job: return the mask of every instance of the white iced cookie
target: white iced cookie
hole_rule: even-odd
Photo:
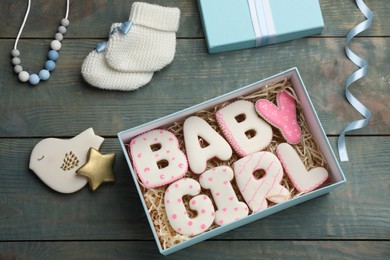
[[[261,150],[268,146],[272,139],[272,129],[269,124],[259,117],[255,110],[254,104],[248,101],[241,100],[230,104],[216,112],[216,118],[219,126],[223,132],[224,135],[233,148],[239,156],[243,157],[247,155]]]
[[[216,157],[221,160],[224,161],[228,160],[232,155],[232,150],[230,146],[224,138],[220,135],[204,120],[196,116],[191,116],[185,120],[183,130],[187,156],[189,165],[191,169],[194,173],[199,174],[205,171],[207,166],[207,161],[212,158]],[[207,146],[203,147],[199,140],[199,138],[206,142]]]
[[[283,177],[283,170],[279,160],[273,153],[262,151],[247,156],[235,162],[233,166],[237,185],[246,202],[252,211],[256,212],[261,210],[267,208],[268,204],[267,199],[275,203],[279,203],[289,199],[290,195],[289,191],[284,187],[280,183]],[[254,174],[258,170],[264,171],[264,177],[256,178]]]
[[[297,190],[304,193],[309,192],[315,189],[324,183],[328,177],[328,173],[326,169],[322,167],[316,167],[308,171],[297,153],[291,145],[287,143],[282,143],[277,146],[276,152],[287,174]]]
[[[234,176],[233,171],[230,167],[224,166],[219,166],[206,171],[200,177],[200,183],[202,187],[206,189],[210,189],[213,198],[217,208],[215,215],[215,223],[219,225],[223,225],[237,220],[248,215],[248,206],[243,202],[238,201],[238,199],[231,184],[231,182]]]
[[[52,189],[62,193],[72,193],[79,190],[85,186],[88,180],[84,177],[76,174],[76,169],[77,170],[86,163],[89,149],[92,147],[98,150],[105,139],[95,134],[91,127],[73,138],[65,140],[64,139],[50,138],[44,139],[35,145],[32,151],[30,158],[29,168],[34,171],[39,178]]]
[[[156,129],[140,135],[131,140],[130,145],[130,151],[134,167],[141,181],[147,189],[161,186],[170,183],[183,177],[188,169],[187,159],[184,153],[180,150],[178,141],[174,134],[166,130]]]
[[[199,234],[207,230],[213,222],[215,217],[215,212],[210,198],[205,195],[198,195],[201,191],[199,183],[195,180],[190,178],[183,178],[171,184],[165,192],[164,203],[167,216],[170,224],[175,231],[181,234],[192,236]],[[190,209],[197,212],[197,216],[191,219],[181,198],[186,195],[195,196],[189,202]]]

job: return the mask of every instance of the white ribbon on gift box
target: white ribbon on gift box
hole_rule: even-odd
[[[263,46],[269,44],[275,43],[275,36],[276,34],[269,0],[248,0],[249,9],[252,21],[252,25],[255,33],[256,41],[256,47]]]

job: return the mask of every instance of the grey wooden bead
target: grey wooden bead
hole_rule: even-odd
[[[14,71],[17,75],[18,74],[23,71],[23,67],[20,65],[15,65],[14,67]]]
[[[66,27],[67,26],[70,24],[68,19],[64,18],[61,20],[61,25]]]
[[[63,34],[61,33],[56,33],[55,35],[55,39],[59,41],[62,41],[63,39]]]
[[[22,62],[21,61],[19,57],[14,57],[12,60],[12,64],[14,65],[18,65]]]
[[[67,30],[65,26],[59,26],[58,28],[58,32],[62,34],[65,34]]]
[[[20,56],[20,51],[17,49],[13,49],[11,52],[12,57],[16,57]]]

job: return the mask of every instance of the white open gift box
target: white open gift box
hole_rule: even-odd
[[[143,206],[154,236],[161,254],[166,255],[228,231],[272,214],[329,192],[346,181],[345,177],[339,164],[338,163],[313,106],[297,69],[293,68],[286,71],[223,95],[204,102],[194,106],[153,121],[118,133],[118,137]],[[292,84],[295,93],[300,101],[303,113],[310,131],[326,161],[329,174],[328,183],[313,191],[309,192],[272,206],[258,212],[252,213],[245,217],[231,223],[214,228],[168,248],[163,248],[148,210],[137,175],[133,167],[128,148],[131,139],[145,132],[181,121],[201,110],[207,110],[212,108],[219,104],[233,100],[238,97],[248,95],[273,82],[278,81],[286,77]]]

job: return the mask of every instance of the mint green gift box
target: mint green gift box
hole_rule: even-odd
[[[320,33],[324,26],[320,5],[318,0],[198,0],[199,7],[209,53],[215,53],[257,47],[287,41]]]
[[[164,117],[159,118],[153,121],[123,131],[118,134],[119,141],[133,180],[150,226],[158,248],[161,254],[167,255],[229,231],[283,210],[328,193],[332,190],[346,182],[346,178],[338,162],[312,103],[308,93],[297,68],[291,68],[291,69],[244,87],[238,88],[233,91],[214,98]],[[189,117],[195,115],[200,111],[213,111],[217,105],[236,100],[240,97],[250,95],[272,83],[278,82],[286,78],[292,83],[292,87],[298,98],[309,130],[316,141],[328,165],[327,169],[329,173],[328,183],[317,189],[269,207],[265,209],[251,214],[236,221],[215,228],[165,249],[159,237],[161,233],[154,224],[148,207],[143,194],[142,187],[136,172],[135,167],[129,156],[129,143],[135,137],[143,133],[156,129],[162,128]]]

